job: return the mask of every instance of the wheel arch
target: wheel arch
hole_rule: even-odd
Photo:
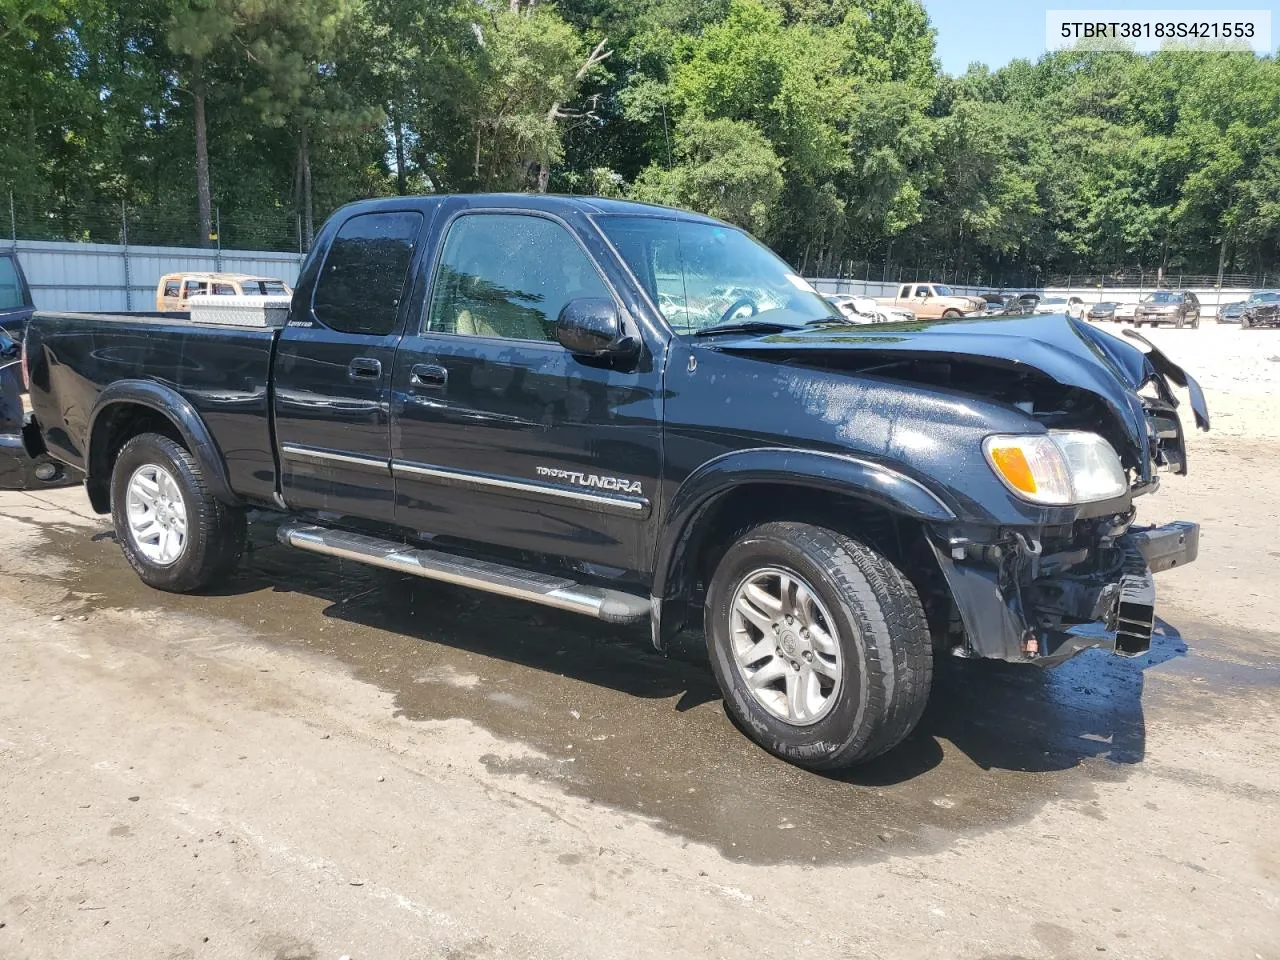
[[[949,505],[922,483],[887,465],[849,455],[783,448],[759,448],[728,454],[704,464],[683,482],[666,510],[653,577],[653,643],[660,649],[684,625],[688,606],[703,575],[729,537],[746,526],[770,520],[802,520],[854,533],[890,522],[922,531],[926,523],[954,520],[956,515]],[[927,564],[937,566],[930,554]]]
[[[120,448],[130,439],[142,433],[153,432],[168,436],[185,447],[200,463],[211,493],[220,501],[230,506],[240,505],[240,501],[231,489],[224,457],[209,429],[192,404],[173,387],[147,380],[121,380],[111,384],[101,392],[91,412],[85,444],[86,489],[95,512],[102,514],[110,513],[110,493],[111,471]]]

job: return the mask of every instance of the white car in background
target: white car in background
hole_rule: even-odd
[[[1082,298],[1078,296],[1063,297],[1057,296],[1041,298],[1036,304],[1034,310],[1035,314],[1055,314],[1064,313],[1070,317],[1078,319],[1082,318],[1087,308]]]
[[[1115,311],[1114,318],[1116,322],[1132,322],[1136,313],[1137,305],[1135,300],[1130,302],[1118,302]]]
[[[904,308],[883,306],[871,297],[843,294],[830,294],[825,297],[850,323],[873,323],[915,321],[916,317],[913,312]]]

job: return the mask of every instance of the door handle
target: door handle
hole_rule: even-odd
[[[410,387],[431,390],[442,390],[447,386],[448,378],[448,372],[445,367],[434,364],[417,364],[412,367],[410,373]]]
[[[357,357],[348,364],[348,377],[352,380],[367,380],[378,379],[381,375],[382,369],[380,361],[376,359]]]

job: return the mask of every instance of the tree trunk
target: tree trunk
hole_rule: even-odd
[[[202,59],[193,60],[193,78],[192,89],[194,105],[193,121],[194,125],[196,157],[196,184],[199,230],[199,246],[209,247],[212,230],[212,207],[206,119],[206,90]]]
[[[311,168],[309,154],[309,131],[305,125],[301,128],[299,145],[303,203],[302,209],[304,238],[306,247],[309,251],[314,241],[314,218]]]
[[[396,179],[398,195],[403,196],[407,194],[406,160],[403,125],[401,121],[398,107],[393,104],[391,112],[396,161]]]
[[[544,194],[548,191],[550,170],[548,164],[545,160],[540,163],[537,179],[537,192]]]

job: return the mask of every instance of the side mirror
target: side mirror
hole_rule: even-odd
[[[555,329],[557,341],[574,355],[598,358],[620,358],[633,357],[639,353],[639,342],[636,338],[625,335],[617,306],[612,300],[603,298],[578,298],[568,302],[558,316]]]

